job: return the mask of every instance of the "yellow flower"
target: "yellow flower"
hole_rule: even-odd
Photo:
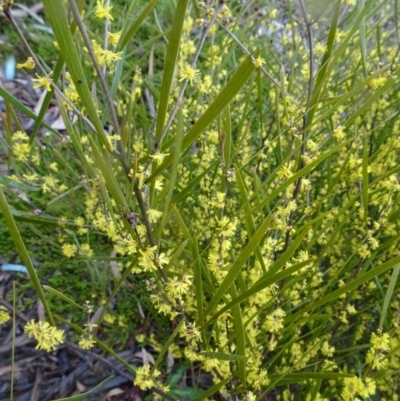
[[[74,244],[63,244],[62,247],[62,253],[69,258],[73,257],[77,252],[78,250],[77,246]]]
[[[82,349],[87,350],[91,348],[96,343],[94,338],[93,335],[84,333],[80,338],[79,345]]]
[[[27,174],[23,174],[23,178],[30,183],[32,183],[38,180],[38,178],[36,174],[34,173],[25,173]]]
[[[169,153],[160,153],[158,152],[154,154],[149,156],[154,160],[154,162],[157,164],[162,163],[165,157],[169,155]]]
[[[0,305],[0,324],[3,324],[7,322],[11,318],[10,315],[7,310],[4,306]]]
[[[158,211],[154,209],[149,209],[147,212],[150,222],[154,223],[155,222],[162,216],[162,212]]]
[[[326,50],[326,45],[325,45],[321,43],[317,43],[315,46],[315,54],[324,54]]]
[[[36,76],[39,78],[34,78],[31,80],[38,83],[32,86],[35,89],[42,87],[43,87],[48,91],[50,92],[52,90],[51,83],[50,79],[46,77],[41,77],[36,74]]]
[[[29,70],[33,70],[35,67],[35,63],[32,57],[28,57],[28,58],[25,63],[16,64],[18,65],[16,67],[19,69],[25,68]]]
[[[283,329],[283,320],[285,316],[285,312],[280,308],[279,308],[270,314],[266,316],[266,320],[263,327],[268,331],[272,333],[277,333],[281,330]]]
[[[82,244],[81,247],[82,250],[84,255],[87,255],[85,256],[89,257],[93,256],[93,251],[90,246],[90,244],[86,243],[84,244]]]
[[[13,143],[12,149],[15,159],[22,162],[27,161],[30,150],[30,148],[29,143],[22,143],[17,142]]]
[[[145,365],[141,367],[136,371],[136,376],[134,380],[134,385],[138,386],[141,390],[145,390],[149,389],[157,384],[156,380],[158,376],[160,376],[161,372],[156,369],[154,369],[151,373],[149,365]]]
[[[24,330],[30,338],[34,338],[38,343],[35,349],[41,349],[49,352],[56,349],[58,345],[63,344],[65,335],[65,331],[52,326],[47,322],[38,321],[40,322],[35,323],[33,319],[26,324]]]
[[[260,68],[261,66],[265,64],[265,60],[259,56],[254,62],[254,64],[256,68]]]
[[[121,31],[113,33],[109,32],[108,33],[108,40],[110,44],[116,45],[118,42],[120,38],[121,34],[122,31]]]
[[[109,6],[105,5],[105,0],[97,0],[97,4],[96,6],[95,13],[96,17],[100,18],[101,19],[110,18],[108,19],[113,20],[111,13],[110,13],[113,7],[114,6]]]
[[[187,79],[191,83],[192,83],[194,79],[196,81],[198,78],[199,74],[199,70],[193,68],[189,65],[187,65],[181,74],[179,82],[186,80]]]

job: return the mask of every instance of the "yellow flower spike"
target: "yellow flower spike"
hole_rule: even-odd
[[[33,87],[35,89],[39,89],[37,88],[44,87],[48,92],[52,91],[51,80],[47,77],[41,77],[37,74],[36,73],[37,78],[33,78],[32,80],[33,82],[37,82],[37,84],[34,84]]]
[[[28,58],[25,63],[23,63],[17,64],[16,68],[20,69],[24,68],[28,70],[32,70],[34,69],[36,65],[35,62],[32,57],[28,57]]]
[[[97,4],[96,6],[95,13],[96,17],[101,18],[99,19],[104,19],[109,18],[107,19],[113,20],[111,13],[110,13],[113,7],[114,6],[108,6],[105,4],[105,0],[97,0]]]
[[[149,365],[145,365],[141,367],[136,371],[136,375],[134,381],[134,385],[138,386],[141,390],[146,390],[151,388],[157,384],[157,377],[161,375],[161,372],[156,369],[155,368],[152,372]]]

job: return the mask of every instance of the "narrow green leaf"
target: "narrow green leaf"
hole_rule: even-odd
[[[237,354],[245,358],[246,353],[246,349],[245,334],[240,305],[236,304],[236,305],[232,307],[232,314],[233,320],[236,345]],[[241,380],[243,385],[246,385],[246,363],[245,359],[240,359],[238,362],[239,371]],[[235,283],[232,283],[230,290],[232,299],[236,299],[238,295],[236,290]]]
[[[314,261],[314,259],[309,259],[309,260],[296,264],[272,276],[268,273],[262,276],[251,288],[239,295],[234,299],[222,308],[214,315],[210,318],[207,324],[211,323],[224,313],[233,307],[234,305],[242,303],[252,296],[266,288],[292,275],[302,268]]]
[[[172,204],[178,204],[189,196],[193,194],[192,190],[197,187],[200,182],[206,174],[207,174],[213,169],[217,168],[217,167],[219,163],[220,162],[216,161],[213,163],[199,175],[195,177],[192,181],[190,181],[188,185],[173,197],[171,201]]]
[[[160,96],[157,114],[156,129],[156,142],[160,139],[164,128],[172,82],[176,67],[179,48],[182,32],[184,20],[188,3],[188,0],[178,0],[170,36],[165,60],[163,78],[161,87]]]
[[[288,247],[285,252],[281,255],[277,261],[273,264],[265,275],[266,278],[278,272],[285,264],[297,249],[300,245],[304,238],[308,233],[311,227],[308,227],[300,233],[292,242]]]
[[[400,271],[400,265],[396,265],[393,270],[392,276],[389,283],[385,297],[383,305],[380,316],[379,325],[380,328],[383,328],[383,323],[384,325],[386,315],[391,301],[394,290],[397,283],[398,276]]]
[[[51,287],[47,285],[43,285],[43,288],[47,291],[51,293],[57,297],[62,299],[68,303],[69,304],[75,306],[75,307],[80,309],[85,310],[85,308],[81,305],[78,304],[74,301],[62,293]]]
[[[112,292],[104,304],[102,304],[103,308],[102,312],[98,320],[97,321],[97,325],[96,332],[104,317],[108,311],[109,306],[112,301],[120,289],[127,278],[131,273],[132,267],[136,263],[137,259],[135,259],[127,266],[125,271],[124,272],[115,284]]]
[[[29,139],[29,143],[33,145],[33,143],[42,123],[44,126],[43,120],[49,107],[51,101],[53,97],[53,92],[47,92],[44,99],[33,128]],[[52,79],[55,84],[57,83],[61,75],[64,66],[64,62],[63,57],[59,56],[53,70]],[[77,26],[76,21],[72,21],[70,29],[72,36],[76,30]],[[82,10],[85,2],[85,0],[77,0],[77,5],[79,10]]]
[[[47,318],[52,326],[55,326],[52,314],[46,299],[43,289],[29,255],[21,236],[1,187],[0,188],[0,210],[4,217],[5,221],[15,245],[16,249],[28,271],[33,286],[38,296],[44,307],[46,314]]]
[[[154,366],[156,370],[160,364],[161,363],[164,356],[170,346],[174,341],[175,338],[179,332],[179,331],[181,327],[184,322],[184,319],[182,319],[177,326],[171,335],[161,349]]]
[[[235,163],[236,179],[237,184],[244,209],[245,213],[245,223],[247,232],[249,237],[253,236],[255,231],[255,227],[253,219],[253,215],[251,214],[250,207],[249,203],[247,201],[249,197],[248,196],[245,184],[240,167],[239,167],[238,163]],[[266,273],[266,269],[263,256],[262,255],[261,250],[259,246],[257,246],[255,251],[258,260],[262,268],[264,273]]]
[[[330,293],[319,300],[314,302],[293,314],[292,316],[289,316],[284,320],[288,323],[293,321],[305,313],[316,308],[321,306],[338,298],[343,294],[347,292],[355,289],[362,284],[383,273],[390,269],[397,264],[400,263],[400,256],[398,256],[380,265],[361,275],[347,284]]]
[[[15,210],[11,210],[11,213],[15,220],[23,222],[34,223],[32,224],[43,225],[58,225],[60,220],[61,219],[50,216],[45,216],[33,214],[26,212]],[[72,223],[66,223],[72,227],[75,227],[76,225]],[[0,212],[0,216],[3,216],[2,212],[1,214]]]
[[[166,196],[164,196],[162,200],[164,207],[162,217],[160,224],[158,228],[159,232],[159,242],[161,241],[162,231],[166,225],[170,209],[171,200],[176,184],[180,159],[180,151],[182,143],[183,131],[183,119],[182,108],[179,108],[177,115],[177,134],[175,137],[175,147],[174,158],[170,174],[170,178],[168,182],[168,190]]]
[[[200,401],[205,399],[216,393],[218,391],[224,386],[231,380],[231,378],[227,378],[225,379],[211,387],[207,390],[205,391],[199,396],[194,399],[194,401]]]
[[[94,141],[92,137],[88,135],[89,140],[95,161],[97,166],[101,171],[106,184],[109,191],[113,199],[114,199],[118,206],[123,206],[121,207],[127,208],[126,202],[119,184],[117,178],[116,178],[111,165],[107,156],[101,153]]]
[[[83,187],[83,185],[79,184],[62,193],[54,198],[48,202],[47,206],[48,206],[68,196],[79,189]]]
[[[54,400],[52,401],[82,401],[87,400],[89,396],[94,394],[102,389],[103,385],[108,381],[114,377],[115,376],[111,376],[102,381],[102,382],[91,390],[87,392],[83,393],[73,396],[65,398]]]
[[[203,300],[204,296],[203,291],[201,270],[202,270],[199,252],[198,242],[196,237],[194,236],[192,240],[192,251],[194,259],[194,278],[196,298],[197,308],[198,314],[202,316],[203,310]]]
[[[44,0],[43,2],[45,13],[51,26],[62,56],[68,68],[71,78],[78,93],[81,101],[92,123],[96,129],[96,132],[103,144],[111,152],[113,152],[112,147],[106,137],[102,123],[98,115],[97,109],[85,78],[85,76],[82,65],[82,61],[79,56],[69,27],[67,13],[63,0]]]
[[[367,76],[367,54],[366,39],[366,35],[365,18],[363,18],[360,23],[359,25],[360,43],[362,59],[363,69],[364,75]],[[364,8],[364,0],[357,0],[357,7],[360,14]]]
[[[230,105],[228,104],[227,108],[226,106],[226,111],[225,116],[223,120],[224,124],[224,133],[223,150],[225,169],[229,169],[231,160],[232,142],[231,121]]]
[[[158,0],[151,0],[144,8],[139,15],[134,21],[130,23],[129,14],[126,20],[125,25],[124,25],[120,39],[117,47],[117,51],[121,51],[125,47],[135,34],[149,14],[150,14],[158,2]],[[132,5],[136,5],[133,1]]]
[[[354,377],[354,375],[350,374],[335,372],[307,372],[301,373],[291,373],[287,375],[282,376],[280,379],[278,375],[271,374],[269,376],[271,380],[275,381],[275,385],[286,385],[296,383],[300,381],[313,379],[330,380],[339,380],[348,377]]]
[[[339,20],[341,5],[341,0],[338,0],[336,4],[335,11],[333,16],[327,43],[327,48],[321,63],[321,67],[317,75],[315,84],[312,96],[310,102],[308,114],[307,119],[307,127],[311,126],[319,101],[324,83],[328,76],[327,72],[329,60],[332,53],[333,48],[335,40],[336,33]]]
[[[256,68],[250,55],[242,63],[223,89],[220,92],[208,108],[196,122],[183,138],[182,147],[182,151],[186,151],[194,142],[199,136],[215,119],[234,98],[251,76]],[[153,179],[163,171],[172,163],[174,156],[173,151],[170,154],[149,178],[148,181]],[[164,147],[168,147],[167,143]]]
[[[15,181],[12,179],[4,175],[0,175],[0,183],[8,188],[12,188],[23,191],[30,192],[36,192],[41,190],[39,189],[41,188],[32,186],[19,182]]]
[[[363,148],[362,171],[362,196],[363,202],[364,220],[367,227],[368,221],[368,209],[369,197],[368,193],[369,181],[369,165],[368,161],[369,153],[369,134],[365,133],[363,137]]]
[[[82,164],[91,175],[93,177],[95,176],[94,171],[92,167],[88,161],[82,149],[82,145],[68,115],[62,100],[60,96],[56,92],[56,98],[59,109],[64,123],[69,136],[70,137],[75,150],[77,153]]]
[[[246,357],[241,355],[233,354],[228,354],[220,352],[200,352],[199,354],[207,358],[212,358],[220,360],[237,361],[242,360],[246,360]]]
[[[8,92],[1,86],[0,87],[0,96],[2,97],[28,117],[32,119],[36,122],[36,121],[40,121],[38,116],[35,114],[28,108],[24,105],[17,99]],[[49,131],[58,136],[59,136],[59,133],[55,130],[48,124],[44,122],[42,122],[43,127],[44,127]]]
[[[203,315],[199,317],[200,323],[205,317],[211,313],[218,303],[228,290],[240,271],[243,266],[254,251],[257,245],[261,242],[265,235],[267,230],[271,223],[275,215],[270,215],[264,220],[257,230],[254,235],[249,241],[237,258],[229,268],[228,272],[225,278],[218,289],[216,293],[208,305]]]
[[[352,140],[348,140],[343,142],[337,146],[327,151],[321,155],[315,160],[308,164],[303,168],[294,174],[288,179],[274,190],[273,189],[272,193],[251,210],[251,214],[261,210],[264,206],[268,204],[280,193],[290,185],[306,174],[325,160],[332,155],[337,152]]]

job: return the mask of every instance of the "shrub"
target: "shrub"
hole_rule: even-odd
[[[194,373],[189,386],[205,390],[192,399],[215,399],[217,392],[232,400],[281,399],[328,400],[395,399],[399,393],[399,308],[397,279],[400,267],[399,242],[399,77],[398,7],[386,0],[364,1],[305,2],[206,2],[177,0],[172,20],[162,18],[157,0],[146,2],[139,11],[132,2],[119,16],[108,1],[98,0],[95,5],[79,1],[43,0],[46,18],[53,30],[59,55],[52,67],[44,66],[32,51],[26,69],[36,65],[36,86],[48,90],[38,117],[30,134],[15,130],[4,120],[3,146],[7,153],[10,174],[1,180],[0,208],[47,314],[46,329],[66,321],[49,304],[18,230],[21,221],[59,226],[57,249],[67,258],[82,258],[90,263],[98,256],[92,250],[93,237],[104,236],[114,249],[119,270],[96,326],[91,324],[71,325],[81,336],[81,347],[105,346],[97,330],[124,283],[135,275],[147,290],[140,297],[149,299],[159,313],[169,317],[169,331],[154,366],[125,367],[135,374],[134,384],[145,390],[174,394],[166,383],[167,366],[161,361],[169,348]],[[15,192],[40,191],[41,215],[15,210]],[[43,118],[51,98],[55,97],[67,131],[61,135],[46,125]],[[13,106],[27,113],[27,109],[2,88],[0,94]],[[64,202],[69,210],[46,213],[49,203]],[[71,304],[77,304],[66,296],[46,286],[49,291]],[[24,40],[5,2],[4,12]],[[51,136],[37,135],[42,126]],[[77,305],[90,313],[92,307]]]

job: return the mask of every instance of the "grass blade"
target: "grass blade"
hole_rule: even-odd
[[[176,67],[179,48],[182,32],[184,20],[188,3],[188,0],[178,0],[170,37],[164,65],[164,71],[160,94],[157,116],[156,129],[156,142],[160,139],[164,128],[168,105],[172,82]]]
[[[171,335],[161,349],[154,366],[155,369],[157,369],[161,362],[163,357],[167,351],[169,347],[173,342],[179,331],[184,321],[183,319],[182,319],[177,326]]]
[[[95,394],[97,391],[101,390],[102,386],[108,381],[114,377],[115,376],[111,376],[102,381],[102,382],[91,390],[87,392],[83,393],[73,396],[65,398],[54,400],[52,401],[82,401],[86,400],[88,396]]]
[[[203,393],[198,397],[195,398],[194,401],[201,401],[208,398],[209,397],[217,392],[231,380],[231,378],[227,378],[225,379],[211,387]]]
[[[385,272],[390,269],[394,266],[400,263],[400,256],[398,256],[384,263],[379,266],[372,269],[368,272],[361,275],[347,284],[330,293],[319,300],[314,302],[293,314],[285,319],[287,323],[293,321],[302,315],[307,312],[323,305],[336,299],[347,292],[356,289],[360,285]]]
[[[400,270],[400,265],[396,265],[394,268],[385,297],[383,305],[380,316],[379,325],[379,326],[382,330],[385,319],[392,297],[397,281]]]
[[[48,321],[53,326],[55,326],[52,314],[46,299],[43,289],[36,272],[29,255],[21,236],[12,214],[2,189],[0,187],[0,210],[4,217],[5,221],[15,245],[18,252],[23,262],[27,269],[34,288],[38,296],[44,307]]]
[[[196,122],[183,138],[182,147],[183,152],[187,150],[199,136],[227,106],[230,103],[252,75],[256,68],[252,60],[251,56],[248,56],[242,63],[223,89],[220,92],[208,108]],[[169,166],[173,161],[174,155],[174,151],[167,156],[163,162],[149,178],[148,181],[152,180]],[[168,147],[167,143],[164,147]]]
[[[52,28],[63,58],[68,68],[70,75],[84,107],[92,123],[96,129],[96,132],[102,142],[110,152],[113,152],[112,147],[106,137],[102,123],[98,115],[97,109],[85,78],[81,60],[79,56],[69,27],[67,14],[64,2],[61,0],[44,0],[43,3],[46,15]]]
[[[72,305],[77,308],[83,310],[85,310],[85,308],[74,301],[73,300],[62,293],[51,287],[47,285],[43,285],[43,288],[49,292],[57,297],[62,299],[68,303],[68,304]]]
[[[125,47],[135,34],[149,14],[150,14],[158,2],[158,0],[151,0],[134,21],[128,27],[129,18],[126,19],[126,23],[123,28],[121,36],[117,47],[117,51],[121,51]]]
[[[221,284],[216,293],[208,305],[203,315],[199,317],[199,321],[201,321],[216,307],[218,303],[224,295],[228,290],[239,273],[241,269],[247,260],[252,254],[257,246],[262,240],[264,236],[274,217],[275,216],[271,215],[264,220],[248,243],[232,265],[230,267],[227,275]]]
[[[270,276],[268,273],[260,278],[251,288],[239,295],[233,300],[221,309],[214,315],[210,319],[207,323],[208,324],[212,322],[235,305],[242,303],[252,296],[271,285],[280,281],[292,275],[302,268],[306,266],[314,261],[314,259],[309,259],[309,260],[296,264],[274,275]]]

